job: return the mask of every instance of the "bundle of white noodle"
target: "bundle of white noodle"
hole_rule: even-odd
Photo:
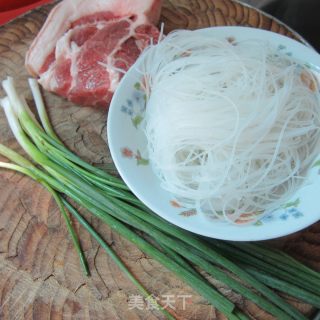
[[[150,47],[140,58],[142,72],[145,76],[146,89],[148,98],[144,125],[148,144],[149,158],[155,172],[161,180],[162,187],[172,193],[181,205],[187,208],[194,208],[200,213],[231,222],[242,223],[253,222],[263,214],[278,208],[289,200],[305,180],[307,170],[312,164],[319,150],[320,122],[320,101],[317,81],[308,69],[300,65],[287,55],[281,53],[262,40],[253,40],[235,43],[227,40],[216,40],[209,35],[205,35],[196,31],[177,31],[169,35],[157,45]]]

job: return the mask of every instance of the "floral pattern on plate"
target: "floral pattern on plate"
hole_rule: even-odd
[[[121,149],[122,156],[125,158],[132,159],[136,159],[137,163],[137,165],[147,165],[149,164],[149,160],[143,157],[142,156],[140,151],[138,150],[135,152],[130,149],[131,148],[125,147]]]
[[[289,202],[278,209],[271,212],[260,219],[253,224],[256,226],[262,226],[263,224],[273,222],[277,220],[284,222],[290,219],[299,219],[305,215],[299,210],[300,200],[298,197],[295,201]],[[190,209],[181,211],[181,209],[186,209],[180,204],[175,200],[171,200],[170,205],[174,208],[179,209],[179,215],[186,218],[191,217],[197,215],[196,209]],[[252,220],[254,220],[257,213],[245,213],[241,215],[241,219],[236,220],[234,224],[244,224],[248,223]]]
[[[114,96],[109,109],[107,130],[109,146],[112,157],[123,179],[142,202],[147,203],[152,210],[166,220],[184,229],[201,235],[218,239],[237,241],[254,241],[271,239],[293,233],[305,228],[320,219],[320,199],[319,194],[320,186],[320,154],[316,160],[319,164],[311,169],[307,184],[296,193],[290,200],[291,204],[287,204],[275,211],[266,214],[255,224],[242,224],[241,226],[214,221],[210,223],[201,215],[188,208],[182,208],[171,202],[173,195],[161,188],[159,180],[155,175],[150,165],[146,165],[149,161],[146,153],[147,143],[142,127],[146,104],[146,99],[139,63],[128,71],[122,80]],[[256,38],[262,38],[267,40],[279,54],[291,53],[299,61],[311,70],[317,72],[320,80],[320,58],[315,51],[289,38],[274,33],[252,28],[238,27],[216,27],[196,31],[222,39],[229,38],[230,43],[235,44],[240,41]],[[303,74],[302,79],[312,90],[314,82]],[[297,198],[301,201],[295,204]]]
[[[121,106],[121,112],[131,117],[131,121],[134,128],[140,130],[140,125],[143,120],[146,106],[146,95],[141,82],[134,82],[131,98],[126,100],[126,103]],[[261,226],[267,223],[273,222],[276,220],[284,222],[290,219],[297,219],[304,216],[302,212],[297,208],[300,203],[300,199],[298,199],[293,202],[288,203],[280,208],[269,213],[254,223],[254,226]],[[136,159],[136,164],[144,166],[149,165],[149,160],[141,155],[139,148],[135,153],[132,149],[124,146],[121,150],[122,157],[130,159]],[[178,215],[187,218],[198,215],[196,209],[187,209],[182,206],[175,200],[171,200],[169,205],[179,210]],[[262,214],[260,213],[251,212],[253,213],[244,213],[241,218],[236,220],[234,224],[250,224],[250,221],[256,220],[256,216]],[[228,40],[231,44],[235,45],[237,40],[233,37],[228,38]],[[277,47],[279,51],[287,49],[282,44]],[[313,165],[320,167],[320,160]]]
[[[136,82],[134,85],[134,89],[131,98],[127,99],[125,103],[121,105],[121,111],[131,117],[131,120],[133,125],[137,130],[143,119],[146,105],[146,95],[144,91],[140,82]]]

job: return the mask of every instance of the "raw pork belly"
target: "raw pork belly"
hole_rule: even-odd
[[[157,40],[160,32],[154,25],[158,23],[161,7],[161,0],[64,0],[51,11],[44,25],[29,49],[26,56],[26,69],[34,76],[39,77],[40,84],[46,89],[62,96],[73,102],[81,105],[100,106],[107,107],[118,84],[123,74],[136,60],[143,49],[150,43],[151,39]]]

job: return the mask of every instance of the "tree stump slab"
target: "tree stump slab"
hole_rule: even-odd
[[[90,278],[84,277],[63,220],[54,202],[46,190],[28,178],[10,171],[0,170],[0,319],[8,320],[33,319],[59,319],[148,320],[163,319],[161,313],[137,302],[132,306],[133,297],[139,294],[130,282],[90,236],[76,223],[92,274]],[[89,220],[111,245],[139,280],[164,303],[171,301],[175,308],[179,319],[198,320],[226,319],[201,297],[158,263],[146,256],[135,247],[93,218]],[[232,25],[240,25],[268,29],[295,38],[300,38],[283,25],[253,8],[230,0],[164,0],[161,19],[165,26],[165,32],[180,28],[194,29],[211,26]],[[110,168],[112,162],[106,143],[106,111],[76,106],[53,94],[44,91],[44,96],[52,123],[56,131],[68,147],[84,159],[99,166]],[[31,102],[31,96],[27,87],[27,73],[24,67],[24,56],[29,46],[44,22],[53,5],[46,5],[28,13],[0,28],[0,79],[4,79],[8,74],[18,80],[19,89]],[[280,247],[315,269],[320,270],[320,223],[288,237],[273,241],[273,245]],[[273,319],[272,317],[221,284],[213,280],[218,288],[251,315],[253,319]],[[0,110],[0,142],[20,152],[21,151],[7,125],[3,112]],[[313,308],[299,301],[287,299],[309,317],[314,312]],[[187,296],[185,306],[181,296]]]

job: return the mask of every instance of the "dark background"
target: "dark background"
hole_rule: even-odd
[[[277,18],[289,26],[296,31],[301,35],[316,49],[320,52],[320,0],[271,0],[270,3],[260,7],[261,9],[266,12]]]

